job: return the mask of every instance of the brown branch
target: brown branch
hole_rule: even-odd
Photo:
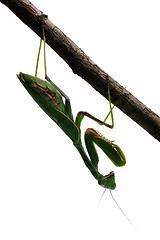
[[[45,29],[46,41],[49,46],[68,64],[75,74],[77,74],[87,81],[92,87],[100,93],[106,98],[108,98],[107,93],[108,81],[109,81],[112,103],[116,106],[131,118],[142,127],[151,135],[159,141],[160,141],[160,118],[124,88],[117,82],[101,69],[70,39],[57,27],[47,18],[45,20]],[[42,12],[37,9],[30,1],[26,0],[0,0],[0,2],[7,6],[11,11],[35,32],[38,36],[42,37]]]

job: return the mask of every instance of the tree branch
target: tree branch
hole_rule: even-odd
[[[49,46],[68,64],[75,74],[79,75],[84,79],[96,90],[106,98],[108,99],[107,92],[108,84],[109,80],[110,91],[112,103],[147,131],[151,135],[159,141],[160,141],[160,118],[129,92],[100,68],[70,39],[57,27],[47,18],[45,20],[45,31],[46,41]],[[42,12],[37,9],[30,1],[26,0],[0,0],[0,2],[7,6],[12,12],[35,32],[38,36],[42,38]]]

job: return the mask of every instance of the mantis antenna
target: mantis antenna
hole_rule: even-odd
[[[109,191],[111,196],[113,200],[121,212],[128,221],[137,232],[138,230],[128,217],[124,212],[115,199],[110,189]],[[106,191],[104,191],[101,198],[102,198],[105,192]],[[105,188],[105,190],[106,190],[106,189]]]
[[[137,232],[139,232],[137,228],[136,227],[128,217],[119,205],[115,199],[113,195],[111,190],[109,189],[110,194],[114,202],[117,206],[121,212],[127,220]],[[101,201],[107,189],[105,189],[102,194],[100,198],[99,203],[99,205]]]
[[[106,187],[102,194],[99,200],[99,205],[106,191]]]

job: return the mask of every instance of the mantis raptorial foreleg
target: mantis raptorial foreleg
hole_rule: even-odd
[[[44,23],[43,19],[42,30],[43,28],[44,52],[44,59],[45,77],[46,81],[37,78],[37,73],[42,40],[40,41],[40,45],[38,53],[35,75],[36,76],[32,76],[27,74],[21,73],[17,75],[20,81],[29,93],[37,103],[56,124],[65,132],[72,141],[74,145],[77,149],[82,157],[85,164],[95,178],[102,187],[107,188],[113,190],[116,186],[115,181],[115,177],[114,172],[110,172],[110,173],[104,176],[100,173],[98,169],[99,159],[94,144],[98,145],[104,152],[107,156],[113,163],[116,167],[124,166],[126,162],[125,156],[119,146],[104,137],[99,133],[92,128],[88,128],[85,133],[85,144],[88,152],[89,158],[87,155],[82,145],[81,136],[81,123],[85,115],[86,116],[97,122],[110,128],[113,128],[114,122],[110,96],[109,85],[108,86],[108,96],[110,107],[110,111],[105,120],[101,121],[90,114],[82,111],[78,113],[75,122],[73,118],[72,111],[70,101],[66,94],[53,83],[47,75],[46,65],[45,44]],[[105,122],[111,113],[112,125],[106,123]],[[64,104],[63,98],[66,100]]]

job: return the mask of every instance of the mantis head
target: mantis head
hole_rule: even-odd
[[[111,190],[114,190],[116,188],[115,177],[113,170],[112,172],[111,172],[107,175],[100,178],[98,182],[99,184],[100,185],[105,188],[107,188]]]

